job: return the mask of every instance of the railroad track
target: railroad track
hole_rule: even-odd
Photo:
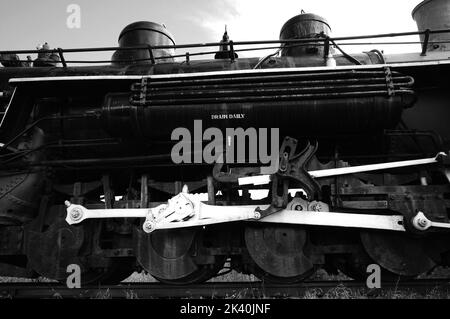
[[[317,296],[324,295],[332,289],[338,289],[359,290],[363,293],[374,295],[384,292],[395,290],[412,290],[416,292],[426,293],[435,289],[439,289],[446,294],[450,293],[450,279],[423,279],[413,281],[387,282],[382,284],[380,289],[368,289],[364,283],[353,281],[310,281],[295,285],[285,285],[269,284],[261,282],[210,282],[198,285],[182,286],[170,286],[159,283],[146,283],[126,282],[112,286],[89,286],[76,289],[70,289],[58,283],[0,283],[0,298],[25,299],[69,298],[90,299],[136,299],[159,298],[277,298],[293,298],[304,297],[307,291],[314,291]]]

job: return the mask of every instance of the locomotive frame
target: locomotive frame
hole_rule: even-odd
[[[428,30],[406,33],[334,38],[322,33],[316,38],[284,39],[273,41],[227,42],[187,45],[153,45],[92,49],[96,51],[139,52],[131,63],[127,54],[116,54],[111,65],[96,67],[70,67],[64,53],[90,51],[86,49],[0,52],[4,55],[27,53],[57,54],[62,67],[20,67],[21,60],[14,60],[17,65],[0,70],[3,93],[8,103],[0,128],[1,145],[0,192],[0,274],[31,277],[40,275],[64,281],[68,264],[81,265],[83,283],[117,283],[137,269],[147,271],[160,281],[172,284],[188,284],[205,281],[219,274],[228,259],[231,268],[273,282],[294,283],[304,280],[321,267],[332,273],[340,270],[354,279],[363,279],[368,264],[379,263],[385,280],[400,276],[413,277],[430,271],[438,265],[449,266],[450,182],[448,153],[450,134],[446,124],[437,123],[450,112],[443,108],[450,99],[446,78],[450,72],[450,63],[445,52],[428,52],[430,35],[446,33],[450,30]],[[276,167],[215,163],[211,165],[175,164],[170,162],[168,136],[173,127],[199,118],[206,120],[223,108],[232,113],[246,112],[244,129],[256,124],[265,127],[277,122],[283,138]],[[350,56],[340,49],[339,41],[413,35],[424,35],[421,55],[385,56],[379,51]],[[308,55],[256,58],[237,58],[238,46],[280,44],[286,49],[307,48]],[[196,61],[187,53],[182,63],[169,61],[177,56],[157,53],[157,50],[220,46],[225,59]],[[250,189],[268,190],[268,196],[260,200],[251,200]],[[422,123],[428,113],[424,106],[436,108],[434,122]],[[207,193],[206,199],[188,192]],[[341,51],[341,55],[333,55],[333,45]],[[413,130],[405,126],[408,121],[413,123]],[[293,189],[301,189],[293,196],[289,193]]]

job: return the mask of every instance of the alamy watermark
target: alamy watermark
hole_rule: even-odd
[[[66,24],[67,28],[72,29],[80,29],[81,27],[81,9],[80,5],[76,4],[71,4],[67,6],[66,11],[69,14],[66,20]]]
[[[276,163],[279,157],[279,128],[261,128],[257,129],[252,127],[245,129],[241,127],[235,128],[227,128],[224,130],[214,127],[210,127],[203,131],[203,125],[202,120],[194,120],[194,130],[192,135],[190,130],[184,127],[180,127],[173,130],[171,136],[171,141],[178,141],[173,147],[171,153],[172,160],[175,164],[186,163],[194,163],[198,164],[202,163],[211,164],[215,163],[242,164],[272,164]],[[203,141],[207,141],[207,145],[203,146]]]
[[[377,264],[371,264],[367,266],[366,271],[369,275],[366,280],[366,286],[370,289],[374,289],[374,288],[378,289],[381,288],[381,267]]]
[[[76,289],[81,288],[81,269],[79,265],[75,264],[71,264],[67,266],[66,271],[69,274],[66,280],[66,285],[69,289],[78,288]]]

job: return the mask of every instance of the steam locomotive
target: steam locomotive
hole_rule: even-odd
[[[168,284],[190,284],[204,282],[231,269],[277,283],[298,283],[322,268],[331,274],[340,271],[355,279],[365,279],[368,264],[379,264],[383,280],[401,277],[415,277],[450,264],[450,174],[448,156],[450,145],[450,83],[449,43],[450,3],[442,0],[425,0],[412,12],[420,31],[401,34],[333,38],[327,20],[315,14],[303,13],[285,22],[278,41],[232,42],[226,32],[220,43],[179,46],[164,25],[142,21],[128,25],[119,35],[119,43],[108,64],[99,66],[71,66],[66,55],[87,49],[62,50],[45,47],[37,51],[1,51],[0,86],[3,117],[0,127],[0,276],[33,277],[41,276],[65,282],[70,264],[80,266],[82,284],[120,282],[136,270],[148,272],[157,279]],[[423,52],[387,55],[377,50],[349,55],[344,47],[348,40],[398,37],[419,33]],[[240,58],[241,50],[255,45],[275,45],[274,53],[260,58]],[[175,55],[180,49],[218,47],[218,51]],[[252,154],[271,148],[274,160],[268,164]],[[219,155],[238,154],[242,145],[239,161],[224,161]],[[19,54],[38,53],[37,60],[21,60]],[[173,154],[177,144],[183,160],[175,162]],[[194,55],[212,54],[215,59],[192,59]],[[180,142],[176,129],[191,138]],[[216,149],[207,153],[207,144],[215,140]],[[204,154],[214,155],[214,161],[204,161]]]

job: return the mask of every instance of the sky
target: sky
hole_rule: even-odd
[[[373,1],[351,0],[269,0],[139,0],[0,0],[0,50],[27,49],[35,49],[38,44],[48,42],[51,48],[99,47],[104,46],[117,46],[117,39],[120,32],[127,24],[142,20],[164,23],[174,37],[177,44],[215,42],[221,39],[226,24],[231,40],[278,40],[280,30],[285,21],[301,12],[315,13],[327,19],[332,29],[332,36],[345,36],[397,32],[416,31],[417,27],[410,13],[421,0],[381,0]],[[66,21],[71,13],[66,10],[71,3],[80,7],[80,28],[69,28]],[[406,52],[414,52],[419,50],[417,45],[395,48],[388,46],[376,46],[387,53]],[[92,54],[88,57],[83,55],[84,59],[109,58],[111,53]],[[374,45],[369,47],[346,48],[350,52],[360,52],[367,49],[375,49]],[[418,36],[400,39],[406,41],[418,41]],[[261,52],[243,54],[245,56],[262,56]]]

